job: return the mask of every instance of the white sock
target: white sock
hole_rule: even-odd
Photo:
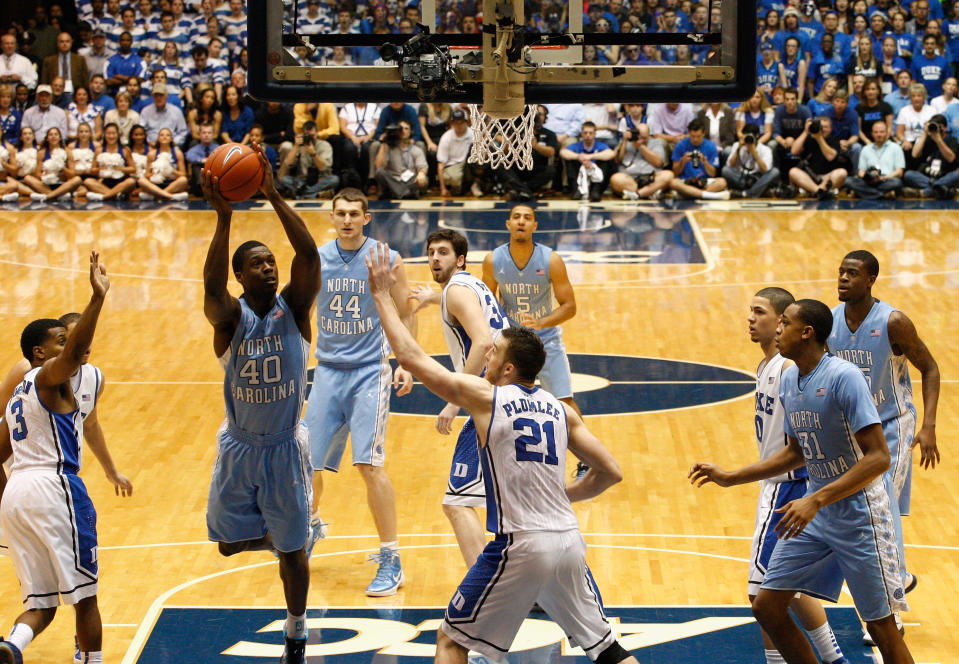
[[[102,651],[81,651],[80,654],[81,657],[80,660],[83,664],[102,664]]]
[[[903,627],[903,622],[900,614],[898,611],[894,613],[895,622],[897,630],[898,629],[902,629]]]
[[[22,623],[17,623],[13,627],[9,636],[6,640],[18,648],[21,652],[30,644],[34,637],[34,632],[29,625]]]
[[[398,541],[391,541],[389,542],[380,542],[380,548],[382,549],[386,548],[392,551],[399,551]]]
[[[839,646],[834,633],[831,627],[827,621],[817,629],[808,631],[808,635],[820,658],[824,663],[828,664],[844,657]]]
[[[299,616],[293,616],[288,610],[285,628],[285,633],[287,638],[298,639],[306,639],[308,635],[308,630],[306,622],[306,614]]]
[[[702,199],[707,200],[719,200],[723,198],[721,195],[722,192],[717,192],[703,191],[702,195]]]
[[[778,650],[769,650],[765,650],[766,664],[786,664],[785,660]]]

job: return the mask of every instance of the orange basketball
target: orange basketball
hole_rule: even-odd
[[[246,200],[256,192],[262,184],[264,173],[259,157],[250,147],[235,143],[228,143],[216,149],[206,160],[204,168],[211,176],[219,179],[220,192],[227,200],[234,201]]]

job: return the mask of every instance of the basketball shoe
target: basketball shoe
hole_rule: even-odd
[[[378,570],[373,580],[366,589],[366,595],[373,597],[388,596],[396,594],[397,590],[403,585],[405,579],[401,567],[399,552],[386,548],[381,548],[380,553],[370,555],[369,561],[378,563]]]

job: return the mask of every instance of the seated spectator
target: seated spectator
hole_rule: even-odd
[[[906,15],[901,9],[894,9],[889,14],[892,29],[889,33],[896,39],[896,51],[899,56],[908,61],[919,48],[917,47],[915,34],[906,30]]]
[[[863,97],[863,90],[866,80],[862,75],[854,75],[852,78],[852,87],[849,93],[849,107],[855,111]]]
[[[916,188],[918,192],[903,191],[907,196],[913,194],[945,200],[955,198],[956,188],[959,184],[959,162],[956,157],[959,153],[959,141],[950,133],[946,118],[941,114],[935,114],[926,124],[912,147],[913,168],[906,171],[903,177],[905,185],[910,188]]]
[[[149,37],[145,29],[136,25],[135,9],[128,7],[121,12],[121,23],[113,28],[108,35],[113,50],[117,53],[127,54],[132,53],[142,60],[141,51],[145,54],[150,46]],[[125,40],[128,44],[127,51],[123,49]],[[106,66],[109,73],[110,61],[114,61],[112,57]],[[111,74],[107,73],[105,77],[110,78]],[[129,37],[125,38],[124,33]]]
[[[83,178],[87,177],[91,172],[95,170],[94,160],[98,150],[97,144],[93,142],[92,129],[88,123],[83,122],[78,126],[76,139],[69,145],[69,149],[73,162],[72,173]]]
[[[924,133],[926,124],[936,112],[926,103],[927,95],[924,86],[918,82],[910,86],[910,105],[902,108],[896,119],[896,138],[906,156],[907,168],[915,167],[911,154],[914,142]]]
[[[743,142],[743,132],[744,125],[751,122],[760,128],[759,142],[767,146],[772,139],[774,112],[762,90],[757,89],[755,93],[743,104],[738,107],[735,114],[736,122],[736,140]],[[770,147],[776,143],[774,141]]]
[[[146,131],[144,127],[140,125],[135,125],[130,132],[130,141],[128,146],[134,167],[134,171],[133,176],[138,183],[140,179],[146,175],[149,163],[150,147],[146,139]]]
[[[780,83],[782,63],[776,60],[776,52],[772,43],[768,41],[763,41],[760,46],[761,57],[757,63],[757,87],[762,90],[764,94],[771,94],[773,88]]]
[[[895,36],[888,34],[883,39],[881,52],[878,62],[882,91],[887,94],[892,91],[896,84],[896,78],[899,72],[908,69],[908,66],[904,59],[898,55]]]
[[[912,76],[909,69],[903,69],[898,72],[895,79],[896,86],[893,91],[885,95],[883,99],[890,106],[893,116],[897,115],[900,109],[910,104],[909,89],[913,82]]]
[[[107,112],[104,117],[104,132],[106,125],[112,123],[117,125],[120,135],[120,141],[123,146],[129,144],[129,134],[132,127],[140,123],[139,114],[131,108],[131,96],[125,91],[116,94],[116,108]]]
[[[592,122],[587,121],[582,124],[580,131],[580,140],[561,149],[560,156],[563,160],[572,199],[588,199],[593,202],[600,201],[610,179],[612,163],[615,158],[615,151],[606,144],[596,140],[596,127]]]
[[[800,102],[806,89],[805,81],[807,80],[808,62],[802,55],[800,51],[800,40],[795,37],[790,37],[785,42],[785,55],[779,63],[779,81],[775,87],[779,87],[783,89],[796,89],[800,96]],[[771,98],[772,91],[766,94]]]
[[[515,165],[507,169],[501,168],[497,173],[510,201],[530,201],[535,199],[537,194],[548,188],[553,181],[555,176],[554,159],[559,150],[559,146],[556,134],[544,126],[548,115],[548,108],[544,105],[537,105],[532,142],[532,169],[522,169]]]
[[[186,141],[189,131],[181,110],[175,106],[167,103],[167,95],[165,83],[156,83],[153,89],[153,104],[144,108],[140,115],[141,121],[147,132],[147,140],[152,144],[156,144],[158,140],[160,131],[166,129],[170,131],[175,145],[180,146]]]
[[[555,134],[561,148],[574,142],[578,139],[581,126],[585,119],[585,112],[582,104],[547,104],[548,115],[544,126]]]
[[[383,139],[374,158],[375,178],[380,187],[380,198],[403,199],[415,199],[428,188],[427,165],[424,151],[413,142],[413,129],[409,120],[401,120],[395,125],[386,125],[392,127],[398,127],[398,134],[393,128],[381,135]]]
[[[181,94],[182,88],[178,85],[172,85],[168,84],[168,77],[172,70],[160,67],[153,70],[150,79],[144,82],[145,89],[143,92],[152,98],[152,93],[154,86],[161,84],[165,85],[167,92],[167,103],[177,107],[182,111],[183,107],[183,102],[181,98]],[[180,70],[176,70],[178,76]]]
[[[726,155],[737,140],[735,114],[728,104],[715,102],[705,104],[696,117],[703,121],[706,131],[706,137],[718,146],[722,154]]]
[[[9,143],[15,143],[19,134],[22,117],[22,113],[13,107],[13,99],[14,95],[13,88],[7,84],[0,84],[0,139]]]
[[[221,132],[222,114],[218,107],[216,94],[211,87],[202,87],[207,84],[201,84],[201,90],[198,93],[196,106],[188,111],[187,120],[192,140],[200,141],[200,124],[210,124],[214,130],[214,136],[218,136]]]
[[[67,137],[70,142],[77,138],[77,131],[80,124],[85,123],[89,124],[94,130],[94,140],[99,140],[102,133],[103,120],[100,109],[89,103],[89,91],[84,86],[76,86],[74,93],[74,100],[67,109]]]
[[[142,87],[141,79],[135,76],[131,76],[128,80],[125,90],[130,96],[131,100],[131,109],[139,114],[144,108],[152,103],[152,99]]]
[[[11,153],[14,162],[15,170],[7,173],[18,182],[18,190],[21,195],[29,196],[34,191],[24,183],[26,177],[35,173],[37,165],[38,149],[35,139],[35,132],[28,126],[22,126],[15,154]]]
[[[451,127],[442,136],[439,141],[436,154],[437,158],[438,177],[442,197],[448,197],[452,194],[459,195],[472,187],[474,196],[481,197],[483,193],[472,179],[468,159],[473,139],[473,133],[468,124],[466,114],[463,110],[457,109],[451,113],[450,120]]]
[[[51,127],[47,132],[45,140],[38,149],[37,164],[33,174],[24,176],[23,182],[32,190],[30,196],[33,201],[41,202],[67,196],[81,185],[81,179],[73,173],[73,162],[69,150],[64,146],[61,131],[56,127]]]
[[[345,176],[347,171],[354,171],[361,180],[367,179],[370,168],[370,151],[380,112],[379,105],[374,103],[357,102],[344,105],[339,114],[340,133],[343,137],[341,171]],[[363,180],[358,188],[363,189],[366,184]]]
[[[293,114],[291,108],[278,102],[269,102],[255,113],[255,123],[263,126],[264,136],[264,142],[277,150],[280,161],[283,161],[287,153],[292,149],[294,136],[293,127]]]
[[[831,135],[839,141],[840,149],[840,158],[847,163],[843,165],[851,172],[855,171],[862,145],[859,139],[859,115],[848,107],[848,95],[845,90],[839,89],[834,96],[832,106],[824,115],[831,120],[832,131]]]
[[[795,160],[792,155],[791,149],[795,140],[803,131],[807,120],[812,117],[808,107],[798,105],[798,91],[788,88],[784,93],[784,102],[775,109],[773,124],[773,136],[777,143],[774,153],[775,160],[781,172],[787,172],[794,164]]]
[[[333,151],[329,142],[318,138],[315,121],[309,120],[303,124],[302,133],[295,136],[293,148],[289,150],[282,160],[278,171],[277,185],[285,194],[298,198],[331,198],[340,178],[332,173]]]
[[[827,116],[807,120],[803,131],[790,148],[798,164],[789,170],[789,180],[793,185],[822,200],[835,199],[838,195],[838,191],[846,180],[848,172],[839,159],[840,153],[839,141],[832,133],[832,122]]]
[[[243,101],[239,90],[236,86],[230,85],[224,91],[224,109],[221,113],[221,122],[219,138],[224,144],[231,142],[245,144],[250,142],[249,133],[254,123],[254,112]]]
[[[872,126],[872,143],[864,147],[860,155],[857,176],[848,178],[846,183],[856,196],[864,199],[895,198],[896,193],[902,186],[902,178],[905,168],[905,159],[901,147],[889,138],[888,126],[883,122],[875,122]]]
[[[418,111],[411,105],[400,102],[394,102],[381,107],[373,140],[370,149],[370,154],[376,157],[379,153],[380,144],[385,131],[385,127],[398,124],[403,120],[411,126],[411,141],[416,145],[426,154],[426,147],[420,125]],[[371,169],[367,179],[373,179],[376,168],[371,159]]]
[[[959,104],[959,98],[956,97],[957,87],[957,79],[953,77],[948,77],[943,84],[943,94],[932,99],[929,104],[936,113],[944,114],[948,106],[952,105]],[[959,31],[959,20],[957,20],[957,31]]]
[[[688,126],[688,136],[680,141],[672,151],[672,169],[675,177],[670,183],[670,188],[686,198],[716,200],[728,200],[730,196],[725,179],[719,176],[719,156],[717,147],[705,137],[705,128],[703,122],[695,118]]]
[[[225,63],[219,60],[211,61],[206,47],[199,45],[192,47],[191,59],[185,70],[183,80],[185,97],[188,103],[194,103],[194,95],[200,90],[199,86],[204,85],[210,86],[213,90],[218,104],[222,101],[224,88],[227,83],[228,73]]]
[[[15,146],[4,138],[0,136],[0,201],[5,202],[16,202],[19,198],[20,183],[17,178],[18,166],[16,160],[17,151]]]
[[[201,183],[201,170],[207,158],[219,145],[214,139],[216,135],[215,127],[209,123],[201,123],[198,128],[198,142],[188,149],[185,155],[186,161],[189,167],[190,192],[198,196],[202,196]]]
[[[60,132],[61,136],[67,134],[67,117],[64,110],[52,105],[53,97],[51,85],[41,84],[37,88],[35,105],[30,107],[24,112],[21,125],[29,127],[39,136],[45,136],[49,128],[56,127]]]
[[[769,188],[779,181],[779,172],[773,165],[773,150],[759,141],[760,130],[756,124],[748,123],[743,130],[744,139],[733,144],[726,164],[722,169],[722,174],[730,189],[731,196],[741,198],[756,198],[763,197]]]
[[[120,130],[116,124],[108,123],[104,128],[104,139],[102,148],[96,155],[93,168],[89,177],[84,178],[84,185],[87,190],[86,198],[90,201],[99,201],[107,199],[125,200],[137,184],[133,176],[135,169],[129,149],[122,146],[120,142]]]
[[[36,86],[38,77],[36,69],[29,59],[17,52],[18,45],[16,36],[8,33],[0,36],[0,50],[3,56],[0,60],[0,83],[14,87],[19,84],[24,84],[29,90]]]
[[[628,200],[636,200],[640,198],[658,198],[663,190],[668,190],[674,175],[666,166],[666,144],[660,139],[651,137],[649,125],[641,123],[634,127],[626,129],[617,148],[615,160],[619,170],[610,177],[610,184],[614,193]]]
[[[254,124],[251,128],[249,134],[251,143],[257,143],[263,151],[271,167],[272,172],[275,174],[278,168],[278,156],[276,151],[270,146],[263,143],[264,134],[263,129],[260,125]]]
[[[89,92],[91,105],[99,109],[101,116],[107,111],[115,108],[115,99],[106,93],[106,85],[104,77],[100,74],[95,74],[90,77],[90,87]]]
[[[695,116],[692,104],[686,103],[658,103],[647,106],[648,122],[652,136],[666,142],[667,150],[671,151],[678,143],[687,137],[687,128]]]
[[[832,101],[839,85],[839,79],[833,77],[825,82],[817,95],[809,99],[807,103],[812,117],[816,117],[826,114],[832,106]]]
[[[886,136],[890,136],[892,131],[893,111],[892,107],[880,98],[880,88],[877,80],[868,80],[865,85],[863,91],[863,98],[855,110],[860,117],[859,130],[860,140],[867,144],[871,143],[872,128],[876,122],[885,124],[887,129]]]
[[[186,200],[188,196],[187,191],[189,183],[186,173],[186,161],[182,152],[175,144],[173,132],[167,128],[163,128],[158,131],[156,146],[150,150],[147,174],[139,178],[140,200]]]
[[[924,85],[929,96],[934,97],[942,95],[942,84],[951,74],[951,65],[945,57],[937,54],[938,43],[936,37],[931,34],[926,34],[922,39],[923,52],[915,55],[912,60],[911,67],[911,72],[915,81]]]
[[[618,129],[618,117],[619,105],[610,103],[583,103],[584,108],[585,120],[593,122],[596,127],[596,140],[612,146],[617,144],[619,140]]]
[[[807,76],[807,97],[812,98],[818,93],[827,80],[842,76],[846,73],[846,67],[838,51],[834,51],[834,37],[829,34],[824,34],[821,41],[821,50],[811,59]]]
[[[65,80],[61,77],[58,76],[53,78],[50,84],[53,95],[53,104],[58,107],[66,111],[69,106],[73,101],[72,94],[66,92],[65,87]]]
[[[861,75],[868,79],[880,77],[880,70],[879,63],[874,52],[873,41],[870,36],[861,36],[857,42],[857,48],[855,53],[848,63],[846,72],[849,87],[852,87],[852,76],[857,75]]]

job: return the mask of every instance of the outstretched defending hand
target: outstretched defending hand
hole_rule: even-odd
[[[229,202],[224,198],[220,192],[219,183],[219,178],[210,175],[206,169],[201,169],[201,186],[204,197],[210,204],[218,214],[228,216],[232,214],[232,208]]]
[[[251,142],[250,147],[258,154],[264,174],[261,186],[261,191],[268,197],[272,194],[278,193],[276,190],[272,168],[266,156],[265,152],[260,144]]]
[[[368,267],[368,279],[372,295],[383,294],[388,294],[397,281],[397,274],[400,267],[399,260],[391,268],[389,254],[389,247],[386,243],[378,242],[375,247],[371,247],[366,258],[366,263]]]
[[[722,487],[727,487],[731,485],[729,473],[720,467],[709,463],[696,463],[689,471],[688,476],[690,483],[700,488],[706,484],[712,482]]]
[[[106,272],[105,265],[99,263],[99,253],[93,250],[90,257],[90,277],[92,289],[94,294],[102,298],[106,295],[110,287],[110,281]]]

